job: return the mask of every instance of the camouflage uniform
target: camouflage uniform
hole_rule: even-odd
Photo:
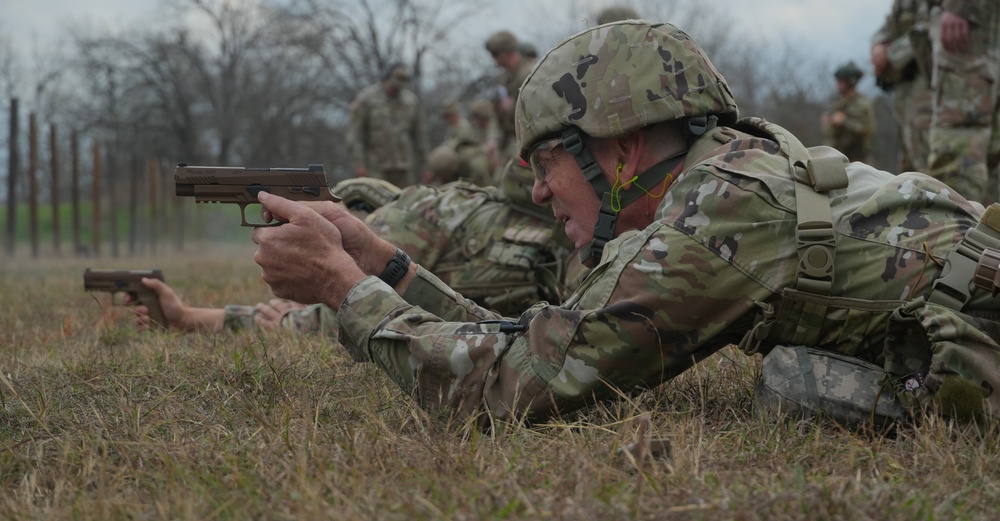
[[[919,41],[926,38],[926,7],[921,5],[924,0],[895,0],[886,21],[873,38],[873,42],[887,45],[888,68],[875,80],[882,89],[892,92],[893,109],[897,122],[899,141],[901,146],[899,170],[927,172],[928,142],[927,141],[932,115],[929,67],[920,65],[916,53],[930,42]]]
[[[535,61],[528,57],[522,55],[515,70],[511,71],[505,70],[499,78],[499,94],[495,97],[494,108],[500,133],[498,147],[505,159],[515,156],[517,151],[514,124],[514,107],[518,98],[520,88],[534,65]],[[500,31],[492,36],[486,43],[486,49],[494,55],[500,52],[515,51],[519,52],[516,38],[508,32]],[[508,95],[515,104],[506,110],[500,102]]]
[[[994,131],[997,125],[997,97],[1000,80],[1000,4],[994,0],[945,0],[931,4],[940,4],[931,11],[930,40],[933,47],[933,66],[932,85],[934,115],[928,138],[930,147],[928,173],[954,187],[960,192],[985,203],[996,201],[999,195],[989,181],[990,173],[997,165],[1000,155],[997,145],[1000,138]],[[940,42],[940,16],[943,11],[948,11],[969,21],[970,48],[963,52],[948,52]]]
[[[830,108],[829,113],[843,112],[846,118],[842,125],[827,124],[824,129],[827,144],[841,151],[852,161],[869,162],[872,137],[875,129],[875,119],[874,110],[871,100],[862,93],[856,91],[844,96],[838,96]]]
[[[482,420],[538,419],[665,382],[730,343],[742,342],[765,348],[779,343],[811,345],[879,364],[891,319],[904,301],[927,292],[940,269],[930,256],[945,257],[979,216],[983,207],[969,202],[938,181],[917,172],[895,176],[860,163],[850,163],[825,146],[815,150],[828,155],[821,163],[838,165],[850,183],[828,194],[837,263],[827,298],[811,294],[812,284],[795,290],[800,262],[796,237],[799,218],[814,211],[810,204],[797,205],[804,182],[793,179],[802,165],[789,148],[794,138],[781,128],[756,119],[735,122],[736,107],[724,81],[698,47],[673,26],[622,22],[584,31],[552,49],[529,78],[518,106],[518,136],[525,151],[560,128],[586,124],[586,133],[596,137],[618,136],[648,124],[650,117],[711,114],[721,123],[693,141],[680,175],[659,203],[653,223],[644,229],[625,231],[605,245],[600,261],[576,291],[560,305],[540,301],[511,322],[464,299],[423,267],[402,296],[376,277],[366,277],[351,290],[339,312],[342,342],[355,359],[374,361],[424,408],[447,408],[463,416],[485,409],[491,414]],[[972,372],[997,370],[1000,327],[976,338],[996,351]],[[1000,312],[1000,301],[978,294],[969,308]],[[658,62],[666,73],[631,78],[620,70],[654,70]],[[948,316],[949,331],[977,331],[967,322]],[[908,310],[916,315],[944,317],[930,304]],[[664,82],[654,91],[649,82]]]
[[[347,134],[347,144],[353,167],[366,167],[369,177],[384,179],[397,186],[407,186],[414,183],[426,149],[424,122],[416,95],[408,89],[402,88],[396,97],[389,96],[381,83],[364,88],[351,104],[351,119]]]
[[[482,305],[507,315],[520,311],[538,300],[561,301],[582,277],[584,271],[575,258],[571,244],[551,215],[518,199],[524,192],[507,196],[495,187],[483,188],[461,181],[441,187],[415,186],[400,191],[398,198],[381,206],[366,218],[366,223],[383,238],[399,247],[462,293]],[[306,332],[324,331],[335,339],[337,328],[334,313],[325,306],[314,305],[285,315],[281,321],[284,327]],[[253,327],[254,308],[247,306],[227,306],[225,322],[228,329]],[[347,184],[365,183],[369,181],[353,180]],[[345,189],[334,187],[339,194]]]

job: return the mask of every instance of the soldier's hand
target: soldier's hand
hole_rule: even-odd
[[[943,11],[940,18],[940,36],[941,42],[945,49],[950,52],[960,52],[966,49],[969,45],[968,32],[968,20],[948,11]]]
[[[154,278],[142,278],[142,284],[155,292],[168,325],[181,329],[186,329],[184,322],[185,311],[188,307],[172,288],[162,281]],[[138,304],[133,309],[136,315],[137,328],[142,331],[148,330],[152,324],[149,315],[149,308],[143,304]],[[131,295],[126,295],[125,304],[133,304]]]
[[[281,324],[281,320],[286,313],[295,309],[301,309],[303,305],[283,299],[271,299],[266,303],[258,303],[255,307],[255,311],[254,320],[257,325],[265,329],[275,330],[279,328]]]
[[[262,193],[257,197],[267,211],[287,222],[280,226],[268,228],[255,228],[250,237],[259,246],[253,259],[262,269],[262,278],[271,288],[275,296],[305,303],[324,303],[337,310],[352,287],[365,276],[354,260],[345,250],[341,232],[333,222],[345,216],[360,223],[341,205],[326,205],[321,207],[333,214],[329,216],[322,215],[309,206],[267,193]],[[346,222],[345,228],[350,228],[350,222]]]
[[[846,121],[846,114],[842,111],[834,111],[830,116],[830,123],[835,126],[842,126]]]

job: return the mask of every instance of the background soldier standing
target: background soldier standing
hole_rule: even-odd
[[[383,179],[397,186],[407,186],[415,183],[426,150],[424,124],[416,95],[408,89],[410,74],[405,65],[393,64],[385,69],[381,82],[363,89],[350,105],[351,119],[347,137],[347,142],[355,176]]]
[[[1000,151],[995,143],[999,138],[994,131],[996,127],[998,83],[1000,78],[1000,4],[995,0],[944,0],[929,2],[937,5],[931,9],[930,42],[933,50],[932,64],[933,119],[929,134],[929,174],[943,181],[965,195],[985,203],[996,201],[999,195],[994,184],[990,182],[990,173],[1000,160]]]
[[[508,31],[499,31],[491,36],[485,43],[486,48],[493,58],[497,66],[503,68],[494,102],[494,108],[500,133],[498,147],[502,164],[517,155],[517,149],[514,128],[514,108],[517,100],[520,87],[528,75],[534,63],[533,59],[527,57],[521,53],[517,38]]]
[[[895,0],[883,26],[875,33],[871,50],[871,61],[876,75],[876,84],[886,92],[891,92],[900,145],[899,171],[927,172],[928,142],[928,133],[932,117],[930,82],[929,49],[926,43],[926,10],[921,0]],[[927,54],[926,61],[918,60],[917,51]]]
[[[857,90],[857,83],[864,74],[852,61],[835,70],[835,75],[839,97],[835,100],[830,110],[822,114],[821,123],[827,143],[843,153],[852,161],[870,162],[870,149],[875,127],[875,119],[873,106],[869,98]]]

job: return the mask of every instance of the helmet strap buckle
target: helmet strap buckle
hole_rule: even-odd
[[[688,118],[685,123],[684,130],[685,137],[692,141],[703,135],[717,126],[718,121],[718,117],[714,115],[710,115],[706,116],[696,116]]]

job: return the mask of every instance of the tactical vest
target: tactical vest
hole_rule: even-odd
[[[971,229],[946,258],[946,262],[927,299],[871,301],[830,295],[833,286],[836,238],[828,192],[847,187],[846,157],[830,147],[805,148],[794,136],[763,120],[751,120],[751,124],[777,142],[795,182],[799,263],[794,287],[784,288],[776,305],[756,302],[761,309],[751,330],[746,333],[738,346],[747,353],[768,352],[780,347],[780,356],[794,369],[801,386],[799,404],[805,408],[827,406],[837,408],[839,403],[871,408],[872,415],[897,415],[893,403],[879,403],[883,389],[887,397],[895,396],[911,415],[926,408],[963,420],[978,420],[985,412],[1000,413],[1000,394],[993,391],[1000,383],[1000,319],[995,312],[976,312],[965,309],[976,290],[972,279],[979,264],[995,262],[989,252],[1000,248],[1000,204],[991,205],[977,226]],[[819,360],[820,333],[849,320],[888,329],[881,354],[885,361],[882,369],[856,358],[855,369],[851,370],[851,358],[838,357]],[[852,357],[858,353],[840,353]],[[882,380],[881,384],[864,386]]]

